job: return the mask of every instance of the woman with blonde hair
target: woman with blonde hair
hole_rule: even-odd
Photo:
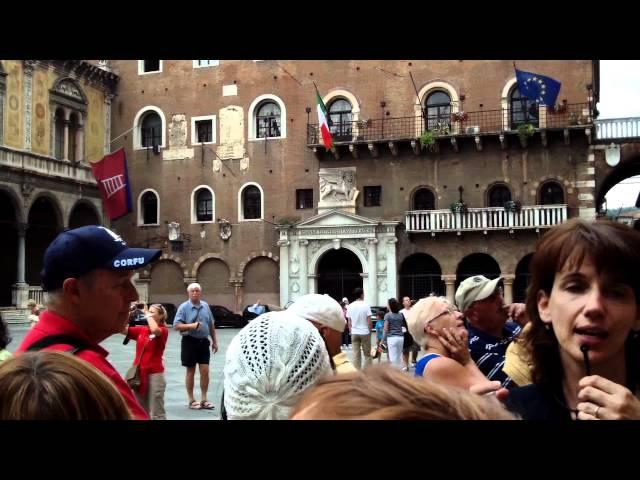
[[[164,406],[164,399],[166,387],[166,382],[164,372],[163,355],[165,350],[169,332],[166,326],[167,312],[161,304],[152,304],[145,313],[149,325],[127,326],[121,333],[132,339],[136,340],[136,353],[133,364],[138,366],[140,377],[140,385],[133,390],[140,403],[145,409],[152,420],[166,420],[166,414]]]
[[[319,380],[300,400],[289,415],[292,420],[490,420],[510,420],[516,418],[503,407],[498,400],[477,395],[458,389],[408,376],[395,368],[384,365],[378,365],[361,371],[329,377]]]
[[[468,332],[464,326],[462,313],[444,297],[433,297],[420,299],[410,311],[407,321],[410,333],[426,354],[416,363],[415,376],[469,390],[475,393],[487,393],[500,389],[500,382],[490,382],[472,360],[468,347]]]
[[[107,377],[89,364],[69,353],[57,351],[23,352],[0,364],[0,420],[130,420],[132,417],[122,396]]]
[[[527,357],[531,361],[533,384],[510,390],[506,405],[525,419],[551,419],[555,420],[584,419],[640,419],[640,342],[638,336],[640,322],[640,233],[622,224],[608,221],[588,222],[577,218],[548,230],[539,242],[530,265],[531,277],[526,304],[531,326],[524,339]]]

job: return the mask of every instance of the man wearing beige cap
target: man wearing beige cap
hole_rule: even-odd
[[[345,353],[341,352],[342,334],[346,326],[346,321],[341,307],[336,300],[327,295],[313,294],[308,294],[299,297],[286,311],[311,322],[318,330],[323,339],[331,361],[331,366],[335,369],[336,373],[347,373],[355,370],[354,366],[348,359]]]
[[[458,307],[467,319],[467,326],[471,356],[483,374],[490,380],[499,380],[505,388],[515,386],[507,373],[503,370],[505,362],[505,356],[507,348],[518,335],[528,320],[524,304],[516,303],[505,305],[501,287],[498,285],[502,277],[491,280],[481,275],[475,275],[464,280],[459,286],[455,295],[455,301]]]

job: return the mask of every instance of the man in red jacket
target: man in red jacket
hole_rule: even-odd
[[[132,281],[133,270],[148,265],[160,256],[161,251],[154,249],[129,248],[119,235],[102,226],[84,226],[58,235],[45,252],[42,275],[43,289],[48,292],[48,309],[40,315],[40,320],[27,334],[17,352],[33,349],[46,349],[72,351],[78,357],[88,362],[108,377],[122,394],[133,416],[138,419],[148,419],[148,415],[140,405],[126,382],[106,358],[109,353],[98,344],[113,334],[121,332],[128,322],[130,304],[139,297]]]

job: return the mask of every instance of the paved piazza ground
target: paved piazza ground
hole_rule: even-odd
[[[192,410],[187,407],[187,401],[184,378],[185,370],[180,363],[180,335],[171,328],[164,357],[166,374],[167,386],[165,398],[165,405],[168,419],[174,420],[218,420],[223,384],[223,371],[226,352],[231,339],[238,333],[239,329],[217,329],[219,352],[211,357],[211,372],[208,399],[216,405],[215,410]],[[135,351],[135,342],[130,342],[126,346],[122,344],[124,337],[120,335],[116,335],[102,342],[103,347],[110,352],[108,359],[123,376],[132,363]],[[13,340],[7,349],[12,352],[18,348],[28,329],[28,325],[9,325],[10,330]],[[194,393],[199,400],[199,373],[196,373]],[[352,350],[347,348],[346,353],[351,358]],[[375,345],[375,335],[372,335],[372,344]]]

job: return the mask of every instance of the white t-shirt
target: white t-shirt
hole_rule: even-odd
[[[368,304],[361,300],[357,300],[348,305],[347,310],[347,317],[351,319],[352,327],[351,333],[357,335],[371,334],[369,318],[371,315],[371,308]]]
[[[405,320],[409,320],[408,319],[409,312],[410,310],[406,308],[402,308],[399,313],[403,314]],[[403,325],[402,329],[403,333],[406,333],[407,329]]]

